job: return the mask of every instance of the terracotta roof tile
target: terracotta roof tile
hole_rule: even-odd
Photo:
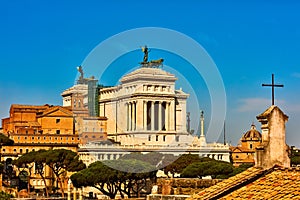
[[[197,194],[192,195],[190,199],[214,199],[218,198],[226,200],[227,199],[291,199],[300,199],[300,169],[290,168],[286,169],[278,168],[273,168],[269,170],[262,170],[258,168],[253,167],[235,176],[221,182],[211,187],[204,190]]]

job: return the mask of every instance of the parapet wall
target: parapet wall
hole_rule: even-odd
[[[167,178],[169,179],[163,178],[159,178],[157,181],[157,185],[152,188],[152,194],[173,195],[190,195],[194,193],[198,192],[203,189],[211,186],[217,184],[217,183],[223,181],[220,179],[209,179],[189,178]]]

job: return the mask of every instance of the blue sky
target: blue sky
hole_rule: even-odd
[[[1,47],[0,52],[1,69],[0,78],[0,118],[7,117],[10,105],[14,103],[25,104],[62,104],[60,94],[65,89],[73,85],[77,73],[76,67],[82,63],[91,50],[104,40],[116,34],[131,29],[143,27],[161,27],[175,30],[185,34],[192,38],[202,45],[211,57],[217,66],[223,79],[226,91],[227,101],[226,131],[228,140],[233,144],[237,143],[243,132],[247,131],[253,121],[259,127],[255,117],[266,109],[271,104],[271,90],[267,88],[262,88],[260,84],[271,82],[271,73],[275,73],[275,82],[284,84],[284,88],[276,89],[276,103],[290,117],[287,126],[287,144],[300,147],[299,125],[300,117],[300,61],[299,57],[300,47],[300,3],[296,1],[174,1],[106,1],[11,1],[5,0],[0,2],[0,25],[1,29],[0,38]],[[192,86],[202,88],[204,95],[200,107],[204,109],[209,117],[209,98],[201,80],[191,80]],[[140,60],[121,59],[115,63],[120,63],[135,67]],[[105,84],[116,84],[117,76],[111,73],[111,78],[105,78]],[[168,65],[175,57],[162,53]],[[197,124],[195,117],[192,123]]]

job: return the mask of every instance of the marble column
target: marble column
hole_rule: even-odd
[[[134,100],[132,103],[132,129],[133,131],[136,130],[136,103]]]
[[[135,123],[136,121],[135,129],[136,131],[140,131],[144,129],[143,126],[144,128],[144,119],[143,115],[144,111],[143,104],[143,100],[138,99],[138,100],[135,101]]]
[[[143,130],[147,130],[147,101],[144,101],[143,104]]]
[[[175,111],[175,99],[171,101],[170,100],[169,111],[169,130],[172,131],[176,130],[175,128],[176,124],[175,119],[176,112]]]
[[[129,104],[128,115],[128,122],[129,120],[128,126],[128,130],[131,131],[132,129],[132,111],[131,113],[132,109],[132,104],[130,101],[129,103],[128,106]]]
[[[169,129],[169,104],[171,103],[167,102],[166,102],[165,117],[165,128],[167,132]]]
[[[151,101],[151,130],[154,130],[155,126],[154,128],[155,125],[154,114],[154,109],[155,101]]]
[[[158,130],[161,131],[162,129],[162,103],[160,100],[158,103]]]
[[[129,103],[126,103],[126,110],[127,114],[126,117],[127,119],[126,118],[127,122],[127,129],[125,130],[129,131]]]

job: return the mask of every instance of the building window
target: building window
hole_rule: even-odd
[[[28,151],[30,150],[26,149],[26,153],[30,152]]]
[[[14,153],[16,153],[16,149],[14,149]]]
[[[252,144],[250,144],[250,149],[252,149]]]
[[[28,131],[26,129],[26,134],[28,134]]]
[[[85,135],[85,138],[88,138],[88,135]],[[72,139],[73,139],[73,138],[72,137]]]
[[[178,142],[179,142],[179,136],[175,136],[175,141]]]
[[[56,123],[60,123],[60,119],[56,119]]]
[[[239,158],[239,156],[237,155],[234,157]]]
[[[60,130],[56,130],[56,134],[60,134]]]
[[[156,135],[156,141],[158,141],[159,137],[160,136]]]
[[[31,138],[34,140],[34,137]]]
[[[163,140],[165,143],[166,139],[166,135],[163,136]]]
[[[5,152],[5,149],[1,150],[4,152]]]
[[[151,135],[148,136],[148,141],[151,141]]]
[[[20,149],[20,154],[22,154],[22,149]]]
[[[27,137],[23,138],[26,140],[27,140]]]

